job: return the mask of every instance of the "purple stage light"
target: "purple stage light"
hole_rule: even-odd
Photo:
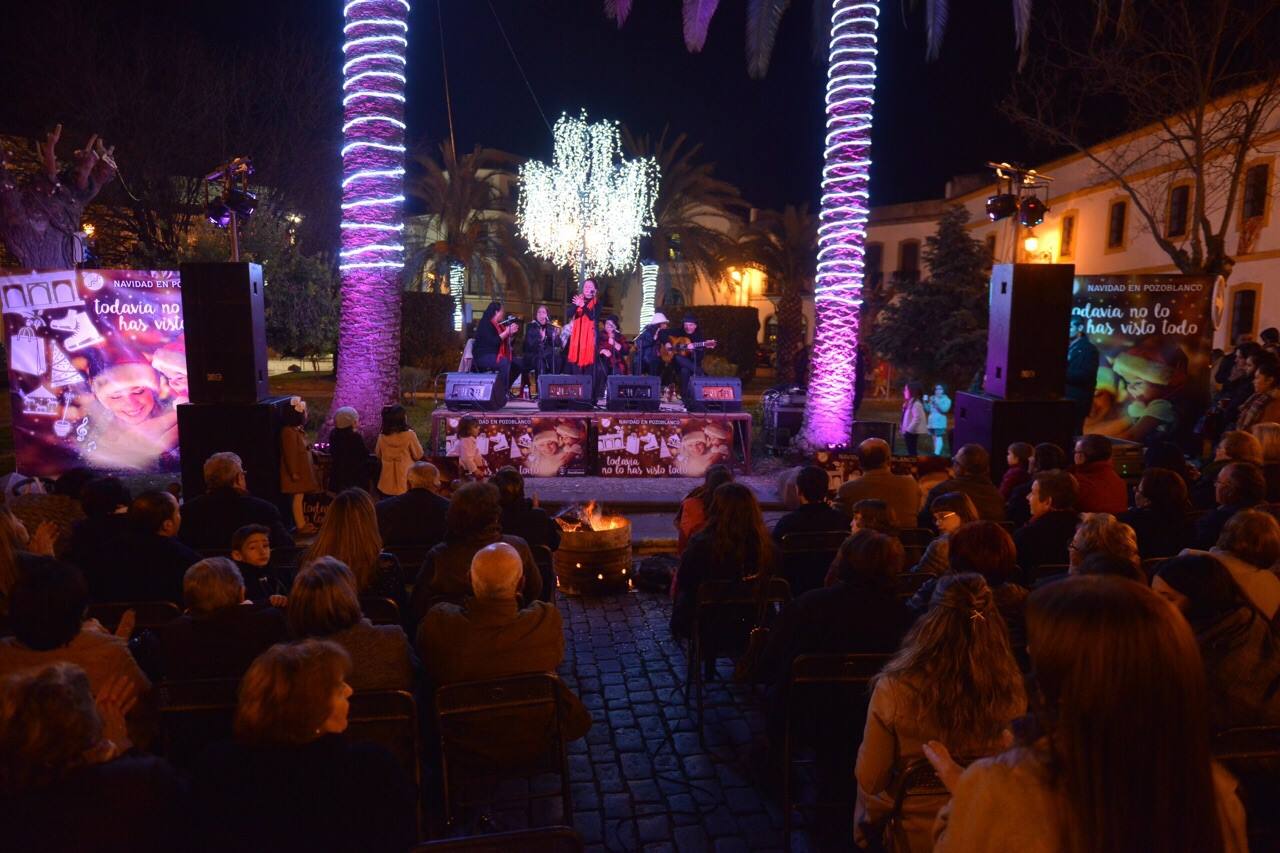
[[[815,331],[812,375],[810,379],[802,441],[811,449],[846,445],[850,440],[854,415],[853,404],[867,221],[871,131],[875,84],[879,3],[862,0],[834,0],[832,19],[826,104],[828,133],[825,142],[817,271],[815,281]]]
[[[404,130],[404,95],[409,3],[405,0],[351,0],[344,5],[343,84],[343,164],[340,268],[342,285],[339,357],[333,408],[351,406],[361,413],[360,424],[367,436],[377,430],[381,408],[397,399],[399,391],[401,272],[404,264],[403,223]]]

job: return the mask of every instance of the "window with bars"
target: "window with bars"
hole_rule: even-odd
[[[1245,174],[1244,189],[1242,197],[1242,218],[1246,220],[1262,217],[1266,214],[1266,206],[1269,187],[1269,165],[1264,163],[1255,165],[1248,168]]]
[[[1123,200],[1117,200],[1110,205],[1109,213],[1107,239],[1107,248],[1112,249],[1123,248],[1125,244],[1127,217],[1127,202]]]
[[[1166,237],[1178,237],[1185,236],[1188,230],[1189,208],[1191,188],[1188,184],[1176,185],[1170,189],[1168,208],[1168,219],[1166,231]]]

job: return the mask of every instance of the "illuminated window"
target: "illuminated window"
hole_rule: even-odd
[[[1181,237],[1187,234],[1188,227],[1189,209],[1191,189],[1190,185],[1182,184],[1170,188],[1168,207],[1168,218],[1166,236],[1171,237]]]
[[[1124,248],[1125,244],[1127,217],[1127,202],[1123,200],[1116,200],[1110,205],[1108,221],[1107,249],[1119,249]]]
[[[1073,255],[1076,226],[1076,214],[1067,214],[1062,217],[1060,231],[1060,239],[1059,256],[1067,259]]]

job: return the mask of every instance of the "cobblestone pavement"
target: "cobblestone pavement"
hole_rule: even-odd
[[[692,705],[685,702],[685,652],[669,633],[670,603],[664,595],[634,592],[607,598],[560,598],[560,608],[565,622],[566,656],[559,673],[591,711],[595,723],[585,739],[569,745],[575,826],[591,851],[710,851],[781,850],[783,845],[780,799],[767,794],[753,779],[748,757],[753,740],[763,742],[763,696],[731,681],[727,661],[720,661],[720,677],[707,685],[705,739],[699,739]],[[792,849],[807,849],[798,832]]]

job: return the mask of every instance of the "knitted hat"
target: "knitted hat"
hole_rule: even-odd
[[[350,428],[355,426],[358,421],[358,411],[352,407],[340,407],[334,413],[334,424],[336,428]]]
[[[698,324],[698,319],[692,312],[687,312],[683,318],[683,323],[689,323]]]
[[[167,375],[176,374],[187,375],[187,364],[184,346],[174,342],[156,350],[152,357],[152,366],[157,370]]]
[[[91,385],[94,395],[103,396],[137,387],[144,387],[158,394],[159,384],[156,373],[152,366],[144,361],[119,362],[106,367],[92,378]]]

